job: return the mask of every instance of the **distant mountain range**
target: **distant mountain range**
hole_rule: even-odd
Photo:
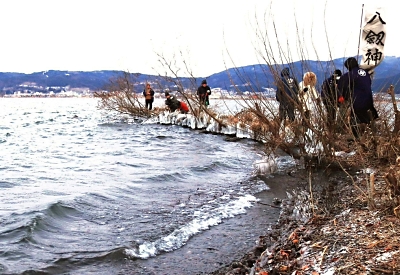
[[[0,73],[0,95],[11,94],[18,91],[23,92],[35,92],[48,93],[52,92],[56,93],[78,88],[87,89],[93,92],[104,89],[110,80],[123,75],[123,71],[112,71],[108,70],[87,72],[81,71],[59,71],[53,70],[51,71],[39,72],[30,74],[18,73]],[[248,91],[255,91],[257,92],[269,90],[266,88],[275,88],[274,78],[269,66],[264,64],[252,65],[229,69],[203,78],[192,79],[183,77],[179,79],[184,88],[194,88],[198,86],[204,78],[208,83],[211,88],[220,88],[225,90]],[[343,65],[345,58],[341,58],[330,61],[314,61],[308,60],[295,62],[290,64],[274,65],[273,70],[279,75],[281,69],[288,66],[300,82],[303,74],[308,71],[313,71],[317,76],[319,84],[336,68],[346,71]],[[395,91],[400,94],[400,89],[396,87],[400,78],[400,57],[386,56],[384,60],[375,70],[372,87],[375,92],[385,91],[391,84],[395,85]],[[161,89],[174,89],[173,83],[160,76],[136,73],[131,75],[135,78],[135,88],[137,92],[142,92],[144,82],[158,83],[153,87]]]
[[[225,71],[211,75],[206,79],[212,88],[216,86],[227,89],[234,83],[243,87],[271,87],[275,88],[274,78],[268,65],[262,64],[253,65],[229,69]],[[324,79],[330,76],[334,69],[339,69],[344,73],[348,71],[344,66],[344,61],[348,58],[341,58],[330,61],[312,61],[308,60],[295,62],[289,65],[286,64],[273,66],[273,71],[279,75],[281,70],[285,67],[289,67],[300,83],[305,72],[311,71],[316,73],[319,85],[321,85]],[[400,87],[397,87],[400,80],[400,58],[398,57],[386,56],[382,63],[376,68],[373,75],[372,88],[374,92],[386,92],[390,85],[395,85],[395,92],[400,93]]]

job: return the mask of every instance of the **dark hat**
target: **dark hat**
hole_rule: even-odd
[[[348,70],[352,70],[354,68],[358,67],[358,63],[356,59],[353,57],[348,58],[345,62],[344,65]]]
[[[165,92],[165,96],[169,96],[170,95],[169,92]]]
[[[337,76],[341,76],[342,74],[341,70],[340,69],[336,69],[333,74]]]
[[[200,83],[203,84],[207,84],[207,82],[208,81],[204,80]]]
[[[289,68],[285,67],[287,68],[284,68],[281,72],[281,76],[289,76],[290,75]]]

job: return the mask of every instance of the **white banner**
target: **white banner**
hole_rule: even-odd
[[[383,61],[384,57],[384,49],[386,37],[386,29],[385,12],[383,8],[376,8],[370,7],[365,9],[364,8],[364,13],[363,26],[361,35],[360,40],[360,55],[362,56],[362,60],[359,66],[367,71],[371,71]]]

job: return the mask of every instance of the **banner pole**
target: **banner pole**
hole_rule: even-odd
[[[357,59],[357,63],[359,63],[359,59],[360,45],[361,36],[362,28],[363,14],[364,4],[362,4],[362,10],[361,14],[360,27],[359,35],[358,48]]]

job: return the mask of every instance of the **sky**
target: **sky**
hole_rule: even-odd
[[[381,7],[381,15],[387,23],[387,35],[385,49],[385,54],[391,56],[400,56],[400,47],[396,45],[400,17],[397,13],[400,9],[400,1],[378,0],[225,0],[38,0],[14,0],[12,1],[0,1],[1,49],[0,54],[0,72],[16,72],[29,73],[50,70],[85,71],[108,70],[120,70],[136,73],[206,77],[229,68],[262,63],[271,56],[279,57],[278,44],[282,47],[287,56],[294,61],[301,59],[324,60],[357,55],[361,18],[367,8]]]

